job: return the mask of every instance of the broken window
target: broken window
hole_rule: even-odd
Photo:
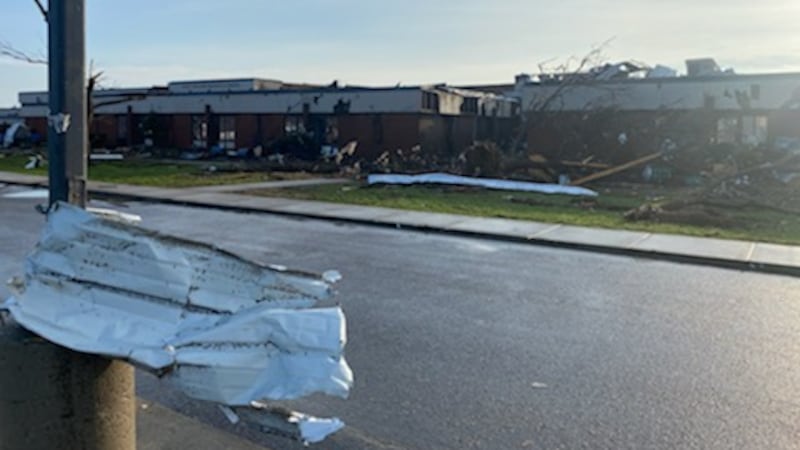
[[[195,148],[207,148],[208,144],[208,123],[205,115],[199,115],[195,116],[192,116],[192,146]]]
[[[746,145],[755,146],[766,143],[768,135],[768,118],[764,115],[746,115],[738,117],[727,117],[719,118],[717,122],[717,143],[745,144]]]
[[[437,93],[433,92],[423,92],[422,109],[432,111],[439,112],[439,97]]]
[[[741,140],[744,144],[755,146],[766,143],[767,139],[768,123],[767,115],[748,115],[741,118],[742,122],[741,131],[742,135]]]
[[[722,117],[717,120],[717,143],[737,143],[738,137],[738,121],[736,117]]]
[[[236,145],[235,116],[221,116],[219,123],[219,146],[224,149],[235,149]]]
[[[284,131],[286,135],[289,135],[301,133],[305,133],[305,125],[304,120],[302,116],[286,116],[284,122]]]
[[[325,144],[336,144],[339,138],[338,121],[337,117],[327,117],[325,124]]]

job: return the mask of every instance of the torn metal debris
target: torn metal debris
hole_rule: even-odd
[[[473,177],[460,176],[443,173],[429,173],[417,175],[387,174],[370,174],[367,181],[368,185],[379,184],[396,184],[400,185],[423,184],[440,184],[483,187],[489,189],[544,193],[545,194],[559,194],[581,196],[598,196],[597,192],[589,189],[575,186],[568,186],[556,184],[540,183]]]
[[[311,308],[315,303],[331,295],[330,282],[338,277],[329,272],[323,277],[262,265],[208,245],[152,232],[123,221],[106,218],[60,202],[51,209],[43,233],[33,253],[27,259],[24,279],[10,283],[14,296],[3,305],[20,325],[51,341],[74,350],[123,359],[158,374],[191,397],[257,413],[266,410],[257,403],[269,400],[291,400],[318,392],[346,398],[354,378],[343,356],[346,339],[345,316],[339,307]],[[313,443],[325,437],[311,423],[325,423],[322,429],[332,433],[342,425],[337,419],[317,420],[298,413],[288,416],[297,427],[296,438]]]

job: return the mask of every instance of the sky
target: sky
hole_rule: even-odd
[[[800,71],[800,0],[313,0],[87,0],[87,55],[106,76],[104,87],[163,85],[172,80],[259,77],[299,82],[380,85],[433,83],[464,84],[512,82],[517,73],[537,72],[541,63],[555,64],[586,55],[594,47],[602,45],[607,61],[633,60],[683,69],[686,58],[712,56],[722,67],[733,67],[739,73],[756,72]],[[33,55],[46,55],[47,28],[32,0],[3,0],[0,10],[0,39]],[[47,68],[0,58],[0,107],[16,105],[18,91],[46,90]]]

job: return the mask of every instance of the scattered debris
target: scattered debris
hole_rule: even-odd
[[[800,214],[800,200],[795,193],[798,186],[793,184],[794,174],[800,174],[800,155],[793,153],[781,153],[772,161],[764,159],[770,156],[764,155],[754,161],[752,159],[756,152],[752,151],[745,154],[752,165],[740,170],[734,156],[727,164],[714,164],[711,171],[704,174],[697,187],[679,196],[651,201],[630,210],[624,214],[625,219],[631,221],[648,221],[719,227],[748,226],[737,222],[734,213],[745,208],[756,208],[791,214]]]
[[[30,132],[24,122],[15,122],[6,129],[1,143],[3,148],[8,148],[28,140],[30,136]]]
[[[578,186],[616,174],[624,171],[647,163],[662,157],[664,152],[657,152],[625,163],[579,179],[572,182],[572,186]]]
[[[88,158],[92,161],[120,161],[124,159],[124,155],[120,153],[91,153]]]
[[[464,162],[463,174],[469,176],[476,176],[497,177],[502,175],[502,169],[503,157],[502,152],[498,146],[494,143],[489,141],[476,142],[465,150],[461,157]]]
[[[341,165],[345,159],[351,157],[355,154],[358,147],[358,141],[351,141],[339,150],[335,157],[335,162],[337,165]]]
[[[231,423],[235,424],[243,421],[249,425],[258,427],[261,431],[273,434],[278,434],[291,439],[303,441],[308,444],[321,442],[328,436],[344,428],[344,423],[337,418],[323,419],[292,411],[279,407],[274,407],[258,402],[253,402],[250,406],[245,408],[237,407],[233,408],[221,406],[222,410]]]
[[[315,303],[330,297],[330,281],[339,277],[332,272],[323,277],[265,266],[202,243],[162,235],[130,224],[124,216],[101,217],[67,204],[57,203],[51,210],[39,242],[27,260],[25,277],[9,284],[14,295],[2,305],[20,325],[45,338],[74,350],[123,359],[159,375],[193,398],[229,406],[259,422],[262,413],[271,414],[261,402],[268,400],[290,400],[319,392],[346,398],[354,380],[343,355],[346,340],[344,312],[338,307],[311,308]],[[338,419],[320,420],[296,413],[286,416],[298,439],[313,443],[342,427]]]
[[[31,156],[28,161],[25,165],[24,167],[26,170],[30,170],[41,167],[43,162],[43,160],[41,156],[37,154],[38,155]]]

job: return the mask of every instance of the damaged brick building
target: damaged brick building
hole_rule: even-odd
[[[633,63],[609,64],[586,72],[535,76],[519,75],[515,85],[509,85],[506,93],[520,98],[526,121],[524,139],[528,152],[545,155],[549,158],[585,159],[594,158],[610,163],[620,163],[642,155],[670,148],[689,149],[712,145],[727,144],[743,147],[800,148],[800,73],[738,74],[720,69],[711,58],[687,61],[687,74],[680,76],[673,70],[660,66],[650,68]]]
[[[93,147],[148,146],[183,149],[203,149],[212,148],[233,149],[263,146],[268,150],[271,144],[289,135],[300,133],[310,136],[316,146],[341,146],[357,140],[359,154],[366,157],[375,157],[385,150],[408,149],[418,145],[427,151],[456,154],[473,141],[485,139],[499,141],[510,135],[519,114],[519,100],[496,94],[453,88],[444,85],[376,88],[301,85],[262,78],[173,82],[164,87],[100,90],[94,93],[95,112],[91,128]],[[46,127],[47,92],[29,92],[18,95],[21,105],[20,114],[31,129],[43,131]]]

